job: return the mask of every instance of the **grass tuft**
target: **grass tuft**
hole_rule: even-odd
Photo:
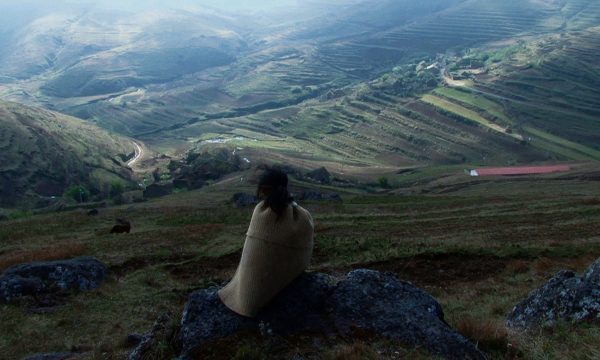
[[[502,322],[496,320],[480,319],[466,317],[459,320],[457,327],[457,331],[478,345],[485,350],[490,351],[505,351],[507,348],[509,343],[507,330]]]

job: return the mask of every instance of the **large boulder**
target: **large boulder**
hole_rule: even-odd
[[[314,170],[310,172],[306,173],[306,177],[307,177],[313,180],[322,184],[331,184],[333,180],[333,178],[331,174],[325,167],[321,167],[321,168]]]
[[[482,354],[466,339],[450,328],[444,320],[443,310],[439,304],[432,296],[408,282],[398,280],[394,275],[370,270],[357,270],[348,274],[347,279],[338,285],[330,300],[333,311],[333,318],[337,330],[345,335],[350,335],[356,331],[367,331],[408,344],[426,349],[433,354],[452,359],[478,359],[483,358]]]
[[[434,298],[411,284],[397,279],[393,274],[361,269],[350,272],[344,280],[339,281],[332,277],[321,273],[303,274],[281,293],[254,319],[247,318],[237,315],[224,306],[217,295],[217,288],[198,291],[192,294],[184,309],[181,323],[182,359],[196,359],[204,348],[213,342],[246,333],[259,333],[274,336],[290,336],[304,333],[346,337],[365,333],[398,340],[407,345],[427,349],[434,355],[449,359],[485,359],[484,355],[475,346],[445,323],[441,307]]]
[[[583,277],[577,276],[575,272],[566,270],[560,271],[544,285],[530,294],[528,298],[516,305],[507,318],[507,326],[513,330],[526,331],[541,327],[551,327],[559,320],[563,320],[575,322],[590,321],[600,321],[600,258],[590,266]]]
[[[92,257],[79,257],[69,260],[46,262],[37,262],[13,266],[4,272],[0,277],[0,302],[9,302],[27,296],[36,296],[71,290],[85,291],[97,288],[105,278],[108,270],[104,264]]]

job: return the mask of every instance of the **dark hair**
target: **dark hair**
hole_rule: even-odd
[[[259,180],[257,191],[257,197],[259,197],[261,189],[265,188],[269,189],[268,194],[264,201],[264,205],[271,208],[278,216],[281,216],[288,205],[294,201],[290,194],[287,187],[288,185],[288,177],[286,173],[278,169],[266,168]]]

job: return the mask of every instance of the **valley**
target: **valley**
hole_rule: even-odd
[[[356,268],[388,271],[428,292],[443,305],[446,322],[493,359],[593,359],[600,355],[599,328],[593,321],[577,324],[563,321],[530,334],[509,332],[504,321],[515,304],[564,268],[583,272],[600,254],[600,3],[595,0],[342,0],[329,2],[271,2],[252,8],[232,2],[222,6],[213,1],[146,4],[135,2],[107,7],[58,1],[0,25],[0,125],[0,272],[20,263],[92,256],[108,266],[107,283],[93,291],[0,305],[0,359],[22,358],[33,353],[71,351],[87,359],[123,359],[132,351],[131,336],[148,330],[161,313],[180,315],[191,293],[222,284],[233,276],[253,209],[234,199],[253,199],[259,169],[275,164],[290,174],[292,195],[314,215],[316,244],[310,269],[340,277]],[[205,350],[215,359],[431,359],[424,350],[363,333],[351,338],[291,337],[278,347],[256,335],[219,343]],[[469,171],[484,167],[569,165],[569,172],[541,175],[473,177]],[[149,359],[165,359],[180,356],[179,326],[175,320],[149,350]],[[114,224],[129,226],[126,234],[111,234]]]
[[[236,28],[238,45],[226,45],[234,54],[230,64],[212,64],[213,68],[203,70],[147,53],[157,70],[173,75],[174,79],[147,78],[150,83],[128,82],[129,76],[112,71],[116,64],[96,62],[105,57],[131,64],[130,72],[141,79],[156,70],[136,67],[135,45],[122,56],[115,49],[101,52],[62,70],[52,68],[31,79],[4,86],[3,97],[18,101],[50,107],[87,120],[113,131],[142,140],[160,152],[172,155],[213,134],[217,136],[243,136],[256,140],[266,133],[280,145],[271,147],[263,142],[257,151],[282,152],[297,158],[333,158],[349,164],[387,166],[452,163],[508,164],[537,161],[598,159],[597,139],[583,134],[598,134],[594,94],[597,66],[587,55],[597,52],[598,30],[590,26],[600,11],[594,2],[582,0],[537,2],[514,1],[494,3],[483,1],[444,1],[422,8],[399,4],[397,11],[408,11],[418,19],[403,24],[401,19],[358,33],[346,29],[332,29],[346,23],[365,9],[349,7],[347,14],[325,24],[332,33],[349,35],[335,38],[325,36],[326,31],[314,35],[315,22],[300,23],[293,31],[270,37],[276,39],[253,45],[243,37],[243,27],[221,19],[191,28],[198,33],[219,33],[213,27]],[[423,60],[433,65],[437,60],[462,69],[468,79],[459,89],[443,89],[444,79],[428,69],[411,79],[414,68]],[[82,72],[88,63],[96,69],[105,69],[122,90],[116,92],[103,80],[89,82],[91,92],[58,97],[49,90],[55,85],[63,91],[84,90],[83,84],[69,83],[66,77],[87,78]],[[383,4],[360,14],[366,23],[380,21],[381,10],[393,5]],[[188,14],[171,13],[150,19],[153,25],[185,20]],[[175,56],[172,39],[162,36],[157,42],[169,42],[168,56]],[[557,134],[567,120],[571,123],[569,132]],[[552,93],[544,89],[547,79],[553,79]],[[392,154],[393,162],[373,160],[380,155],[387,159]],[[169,71],[169,62],[178,67],[183,73]],[[328,118],[327,127],[313,127]],[[552,96],[557,97],[556,104],[546,102]],[[313,44],[303,40],[310,37],[317,39]],[[436,15],[429,15],[432,7],[438,9]],[[252,142],[237,145],[253,148]],[[134,30],[129,37],[137,44]],[[473,62],[483,66],[471,69]],[[202,35],[210,44],[210,35]]]

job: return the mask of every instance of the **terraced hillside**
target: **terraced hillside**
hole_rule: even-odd
[[[544,33],[560,30],[568,23],[573,27],[584,27],[586,23],[577,20],[578,14],[568,10],[576,6],[570,2],[509,0],[505,1],[470,0],[454,3],[450,6],[437,5],[436,10],[420,18],[414,18],[404,25],[401,21],[390,28],[382,31],[372,32],[343,41],[335,41],[324,44],[319,47],[320,60],[335,67],[357,75],[364,75],[378,71],[394,62],[421,54],[433,54],[453,49],[460,49],[524,35]],[[589,18],[592,22],[595,16],[600,15],[600,10],[596,8],[595,2],[589,0],[573,1],[590,13]]]
[[[563,36],[545,37],[518,47],[512,54],[495,63],[489,61],[463,84],[453,89],[441,88],[422,100],[435,104],[439,109],[473,119],[477,116],[505,128],[511,128],[513,134],[519,134],[536,148],[563,159],[600,159],[600,106],[600,98],[597,90],[600,85],[600,68],[595,56],[600,50],[600,29],[593,28]],[[479,54],[475,57],[493,57],[495,52]]]
[[[161,152],[178,153],[215,140],[246,149],[250,162],[262,157],[309,167],[323,164],[337,167],[341,173],[345,166],[390,169],[418,164],[458,164],[467,163],[504,165],[553,160],[598,159],[597,134],[597,68],[593,53],[597,52],[596,30],[588,26],[600,23],[600,9],[594,0],[537,1],[443,0],[425,3],[384,1],[374,6],[350,4],[306,22],[300,21],[289,27],[281,25],[248,34],[228,33],[234,45],[243,40],[248,47],[229,65],[179,75],[176,79],[157,79],[155,84],[122,82],[125,73],[170,68],[152,65],[107,73],[86,84],[106,88],[105,95],[83,96],[87,85],[78,87],[75,97],[59,98],[40,95],[40,88],[68,89],[70,81],[62,75],[47,82],[37,80],[0,87],[1,96],[50,106],[114,131],[142,139]],[[99,53],[68,69],[74,78],[88,80],[77,71],[84,64],[100,68],[119,58],[113,50]],[[171,63],[170,59],[152,55],[160,62]],[[157,39],[173,39],[173,33]],[[159,17],[160,22],[176,21]],[[198,26],[190,25],[195,34]]]
[[[115,135],[110,135],[105,131],[81,120],[56,113],[4,101],[0,101],[0,207],[26,207],[37,203],[44,204],[52,197],[61,197],[68,185],[81,185],[97,194],[109,188],[112,182],[127,184],[130,180],[131,173],[124,163],[125,159],[133,153],[135,148],[131,140]]]
[[[102,126],[129,135],[143,134],[182,124],[203,115],[230,111],[230,115],[266,109],[282,107],[316,97],[327,91],[372,78],[400,63],[405,63],[421,57],[509,38],[562,30],[568,25],[572,29],[585,27],[588,22],[576,20],[583,14],[593,23],[597,9],[591,0],[545,1],[438,0],[424,3],[403,0],[378,2],[376,6],[360,3],[326,8],[324,15],[306,21],[302,18],[285,26],[278,24],[257,28],[245,19],[235,22],[223,16],[178,12],[159,15],[109,19],[98,15],[75,19],[64,29],[59,27],[60,19],[41,19],[58,28],[60,42],[45,50],[51,31],[38,34],[32,31],[5,64],[19,64],[18,57],[47,58],[50,63],[36,66],[45,76],[9,86],[10,91],[2,91],[2,96],[21,102],[50,105],[61,111],[96,122]],[[94,46],[82,48],[81,38],[93,34]],[[111,29],[119,30],[119,37],[109,36]],[[118,39],[119,43],[110,43],[109,39]]]
[[[316,100],[251,114],[221,114],[215,118],[208,117],[166,132],[167,137],[190,140],[214,137],[231,137],[232,145],[248,148],[257,148],[261,157],[266,150],[282,152],[297,163],[313,166],[328,163],[343,173],[344,162],[362,166],[407,166],[418,163],[445,163],[508,164],[564,160],[600,160],[598,97],[598,64],[594,56],[600,51],[598,28],[591,28],[559,34],[527,36],[521,40],[483,46],[456,57],[444,55],[420,58],[438,67],[428,73],[416,61],[399,67],[370,82],[325,89]],[[487,12],[478,22],[482,24],[494,20]],[[496,4],[493,9],[507,9],[520,8]],[[588,2],[585,9],[595,12],[596,6]],[[559,8],[549,3],[548,8],[564,11],[570,7]],[[569,2],[571,7],[583,2]]]
[[[167,138],[200,141],[222,137],[231,141],[231,145],[245,148],[251,160],[264,156],[265,151],[281,152],[290,161],[308,166],[328,164],[342,173],[344,165],[369,166],[409,166],[420,163],[457,164],[466,163],[503,165],[558,160],[600,160],[598,98],[598,70],[594,55],[598,50],[598,30],[590,29],[563,36],[544,36],[528,42],[474,51],[464,56],[432,59],[427,64],[438,62],[439,69],[428,75],[423,65],[413,63],[396,69],[371,82],[326,92],[316,100],[253,114],[202,119],[178,129],[173,129],[163,133]],[[466,80],[452,80],[450,76],[468,72]],[[441,75],[444,67],[453,70],[444,79]],[[249,149],[255,149],[261,154],[251,153]]]

